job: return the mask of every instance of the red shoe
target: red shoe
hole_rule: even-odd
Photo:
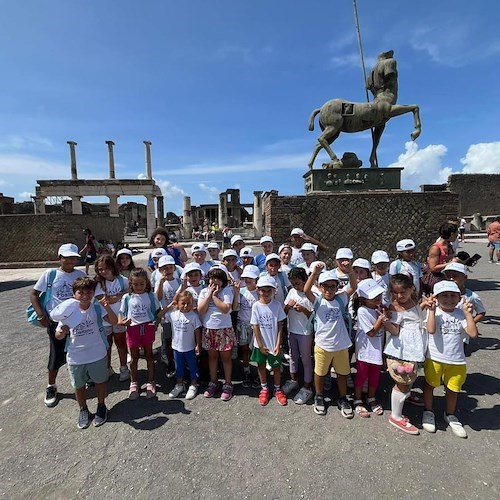
[[[389,423],[406,433],[414,435],[418,435],[419,434],[419,430],[414,426],[410,423],[408,418],[403,416],[402,420],[398,420],[394,419],[391,415],[391,417],[389,417]]]
[[[259,394],[259,404],[262,406],[264,406],[268,404],[269,400],[269,389],[265,388],[262,388]]]
[[[287,398],[285,394],[282,390],[276,390],[275,393],[276,398],[279,404],[283,406],[287,405]]]

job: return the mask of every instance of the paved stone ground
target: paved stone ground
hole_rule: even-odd
[[[0,270],[0,293],[2,373],[0,416],[1,453],[0,458],[0,496],[7,498],[74,498],[100,495],[106,498],[177,498],[184,496],[195,498],[313,498],[351,495],[360,498],[500,498],[500,369],[498,361],[500,313],[499,309],[500,265],[488,264],[485,241],[476,241],[462,245],[468,252],[481,254],[483,258],[473,270],[469,284],[472,289],[478,290],[488,309],[488,318],[480,328],[481,336],[471,344],[467,381],[459,401],[459,415],[469,434],[468,440],[461,440],[445,429],[442,419],[443,391],[436,391],[435,405],[439,421],[436,435],[406,436],[388,424],[386,416],[345,421],[333,405],[325,418],[314,415],[311,405],[280,407],[274,399],[263,409],[257,403],[257,390],[245,390],[238,384],[235,397],[229,402],[203,399],[167,401],[166,396],[174,383],[165,378],[163,366],[157,362],[158,400],[127,401],[127,386],[114,379],[109,384],[109,420],[103,427],[78,430],[76,426],[77,411],[66,369],[62,369],[58,383],[62,397],[56,408],[48,409],[43,405],[48,347],[44,331],[27,325],[23,317],[30,288],[41,273],[40,269]],[[387,410],[391,385],[387,375],[383,375],[380,397]],[[420,426],[422,410],[408,405],[404,411]],[[95,410],[95,394],[90,392],[90,408]],[[145,382],[145,363],[141,363],[140,377]]]

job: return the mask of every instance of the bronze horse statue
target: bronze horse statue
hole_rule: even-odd
[[[412,112],[414,116],[414,122],[415,128],[411,135],[412,140],[416,140],[421,132],[421,125],[418,105],[400,105],[396,104],[398,93],[398,80],[397,63],[393,56],[393,50],[379,54],[377,62],[366,82],[366,86],[372,93],[374,97],[373,101],[369,103],[355,103],[339,99],[328,100],[321,108],[314,109],[309,120],[309,130],[314,130],[314,119],[319,113],[319,123],[323,132],[319,137],[308,165],[311,170],[315,160],[320,150],[324,148],[331,158],[331,162],[327,163],[327,167],[335,168],[342,167],[342,162],[335,154],[330,146],[339,136],[341,132],[352,133],[372,129],[372,149],[370,157],[370,164],[372,168],[378,168],[377,162],[376,151],[387,121],[396,116]]]

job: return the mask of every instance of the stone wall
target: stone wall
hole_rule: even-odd
[[[427,193],[405,192],[370,192],[345,194],[331,193],[302,196],[280,196],[274,191],[264,197],[264,221],[266,234],[271,235],[277,244],[288,241],[291,228],[300,226],[308,234],[327,244],[329,249],[319,255],[331,267],[338,247],[349,247],[353,249],[355,256],[369,258],[374,250],[381,249],[386,250],[391,256],[396,257],[395,244],[399,239],[412,238],[417,242],[417,259],[424,260],[429,246],[437,238],[439,226],[451,215],[456,215],[458,208],[458,195],[448,192]]]
[[[57,249],[61,244],[71,242],[77,244],[81,249],[84,245],[85,239],[83,233],[84,228],[89,227],[97,239],[111,241],[115,244],[123,239],[124,223],[122,218],[99,217],[83,215],[48,214],[50,215],[12,215],[0,216],[0,233],[2,237],[0,245],[0,262],[57,261]]]
[[[448,190],[459,195],[459,203],[458,212],[460,216],[471,216],[475,213],[479,213],[484,216],[493,215],[500,215],[500,174],[452,174],[448,180]]]

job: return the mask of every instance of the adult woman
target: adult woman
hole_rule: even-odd
[[[495,262],[493,261],[495,250],[496,252],[497,264],[500,264],[500,217],[497,217],[488,227],[487,231],[489,243],[489,262],[491,263]]]
[[[85,252],[84,258],[85,262],[85,271],[88,275],[90,265],[94,263],[97,257],[98,249],[99,245],[94,237],[90,228],[84,228],[83,232],[86,238],[85,245],[80,251],[80,255]]]

